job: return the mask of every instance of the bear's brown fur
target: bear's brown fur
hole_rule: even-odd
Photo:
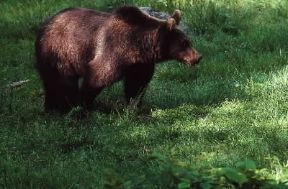
[[[201,57],[197,51],[191,47],[190,43],[186,36],[177,27],[181,19],[180,11],[175,11],[168,20],[161,20],[142,12],[136,7],[128,6],[124,6],[111,13],[100,12],[88,9],[80,8],[65,9],[46,21],[41,28],[38,33],[35,45],[36,49],[37,67],[44,86],[45,94],[45,110],[67,110],[76,105],[82,105],[86,107],[92,104],[93,99],[100,93],[102,89],[121,79],[124,79],[125,94],[128,102],[138,96],[147,85],[151,79],[154,71],[155,63],[175,59],[190,65],[198,63]],[[78,84],[79,78],[83,78],[83,82],[80,88]]]

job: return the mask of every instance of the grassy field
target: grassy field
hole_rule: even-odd
[[[233,166],[239,161],[247,159],[253,160],[261,168],[265,168],[273,179],[282,181],[288,178],[288,2],[279,0],[209,1],[155,1],[141,0],[128,2],[144,6],[152,6],[160,10],[170,11],[177,7],[183,11],[183,21],[192,28],[188,34],[195,46],[204,56],[202,63],[191,69],[173,61],[158,65],[154,77],[147,90],[142,107],[137,112],[128,110],[125,106],[121,82],[108,88],[96,99],[94,111],[90,112],[88,117],[81,120],[77,119],[77,108],[65,115],[45,113],[43,109],[43,91],[40,80],[34,67],[34,42],[36,29],[44,19],[64,8],[78,6],[107,10],[121,3],[120,1],[84,1],[52,0],[48,1],[26,0],[0,0],[0,168],[0,188],[102,188],[106,172],[116,172],[124,177],[158,171],[159,165],[149,157],[155,152],[197,169],[226,166]],[[30,81],[19,87],[8,87],[11,83],[23,80]]]

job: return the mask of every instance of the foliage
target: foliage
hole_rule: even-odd
[[[198,170],[194,168],[181,165],[184,163],[177,163],[158,154],[154,154],[153,157],[160,161],[161,172],[157,173],[151,173],[144,175],[124,179],[114,173],[107,174],[104,187],[108,189],[149,189],[153,188],[178,189],[223,189],[228,188],[233,189],[245,189],[249,188],[258,189],[262,188],[269,189],[281,189],[288,188],[288,180],[285,182],[278,182],[271,180],[266,169],[257,169],[254,161],[248,160],[238,162],[235,167],[212,168],[208,169],[202,169]],[[288,170],[286,170],[286,174],[288,174]]]

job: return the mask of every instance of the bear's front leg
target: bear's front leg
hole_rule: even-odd
[[[110,60],[107,60],[99,58],[100,59],[95,59],[89,62],[88,67],[87,73],[84,79],[83,84],[81,90],[81,105],[85,108],[89,108],[91,107],[96,96],[106,87],[112,84],[116,81],[118,80],[121,75],[120,69],[116,69],[118,68],[116,63]]]
[[[81,106],[85,108],[86,109],[90,109],[92,107],[93,103],[94,100],[97,95],[101,92],[104,87],[92,87],[88,82],[84,81],[80,93],[80,100]]]
[[[129,106],[136,107],[141,104],[141,101],[145,91],[146,86],[147,86],[151,79],[153,75],[155,67],[153,63],[145,64],[143,63],[139,64],[141,63],[130,66],[127,70],[124,75],[124,80],[125,94],[127,102]]]

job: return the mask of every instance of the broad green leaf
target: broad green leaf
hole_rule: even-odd
[[[180,189],[186,189],[190,188],[190,183],[184,182],[182,182],[178,184],[177,188]]]
[[[256,165],[254,161],[250,160],[246,160],[244,161],[238,162],[236,165],[236,167],[242,170],[256,170]]]
[[[242,173],[237,170],[238,169],[228,168],[225,168],[221,169],[221,171],[222,175],[226,177],[229,180],[233,182],[235,182],[239,184],[242,184],[248,181],[247,176]]]

